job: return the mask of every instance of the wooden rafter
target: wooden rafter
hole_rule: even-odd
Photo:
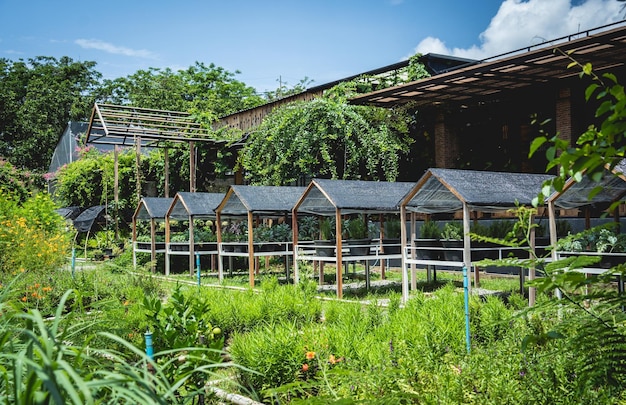
[[[125,106],[95,103],[87,132],[87,143],[111,144],[125,146],[133,146],[139,137],[143,146],[159,147],[166,142],[184,143],[195,142],[208,142],[214,144],[221,144],[227,141],[211,139],[211,130],[202,127],[189,113],[141,108],[129,106]]]

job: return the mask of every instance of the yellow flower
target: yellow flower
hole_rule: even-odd
[[[312,351],[308,351],[306,354],[306,359],[311,360],[315,358],[315,355],[316,353]]]

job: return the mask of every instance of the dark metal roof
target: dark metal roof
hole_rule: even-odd
[[[217,207],[224,197],[224,193],[187,192],[177,192],[167,213],[170,218],[179,219],[186,219],[191,216],[192,216],[198,219],[203,218],[215,218],[215,208]]]
[[[396,182],[344,180],[314,179],[308,186],[297,207],[298,212],[321,215],[334,215],[338,208],[345,214],[354,213],[382,213],[399,212],[399,203],[403,196],[413,187],[415,183],[405,182]]]
[[[568,53],[582,64],[591,63],[595,72],[600,73],[623,67],[626,63],[626,32],[625,21],[571,35],[483,60],[455,70],[428,78],[354,97],[350,102],[354,104],[365,104],[387,107],[412,101],[419,105],[434,104],[448,102],[465,102],[471,99],[478,100],[496,97],[504,91],[527,88],[577,76],[581,70],[577,68],[567,68],[570,61],[564,53]]]
[[[611,203],[622,200],[626,195],[626,160],[622,160],[613,170],[605,169],[605,173],[600,181],[594,181],[585,176],[578,183],[574,178],[570,178],[564,185],[563,191],[554,193],[548,198],[548,202],[554,202],[555,206],[565,209],[570,209],[588,206],[595,206],[602,209],[607,208]],[[598,187],[602,189],[590,199],[589,198],[591,192]]]
[[[247,215],[249,212],[259,214],[278,214],[282,215],[290,212],[304,191],[306,187],[286,186],[262,186],[240,185],[232,185],[223,200],[217,208],[221,215]]]
[[[134,218],[143,220],[156,219],[164,219],[173,201],[173,198],[157,197],[143,197],[137,207],[134,214]]]
[[[484,212],[505,210],[515,208],[517,203],[521,205],[531,205],[533,200],[541,190],[543,182],[552,178],[554,176],[539,174],[516,173],[430,168],[415,185],[413,189],[403,198],[402,204],[406,205],[408,211],[426,213],[444,213],[462,210],[464,202],[470,209]]]

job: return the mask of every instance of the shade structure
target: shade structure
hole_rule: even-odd
[[[221,215],[228,216],[244,216],[250,213],[267,216],[287,214],[291,212],[295,204],[305,190],[305,187],[289,186],[263,186],[241,185],[232,185],[227,192],[223,200],[217,209]]]
[[[106,213],[106,205],[99,205],[97,206],[89,207],[80,213],[73,221],[74,226],[77,232],[82,233],[89,232],[96,225],[103,225],[106,221],[105,215]]]
[[[565,209],[571,209],[591,206],[595,206],[601,208],[605,208],[612,203],[623,199],[626,194],[626,178],[624,174],[626,171],[626,160],[622,160],[613,168],[606,166],[602,177],[598,180],[593,180],[584,175],[579,182],[574,178],[567,179],[562,191],[553,193],[548,199],[548,203],[553,203],[557,207]],[[599,187],[602,189],[597,193],[590,194]]]
[[[225,194],[221,193],[189,192],[178,192],[174,198],[167,214],[168,217],[174,219],[188,219],[189,217],[193,217],[199,219],[215,218],[215,209],[223,199]]]
[[[56,209],[55,211],[65,219],[69,220],[73,220],[82,212],[83,208],[79,206],[71,206],[67,207],[64,207]]]
[[[303,192],[305,187],[289,186],[264,186],[242,185],[232,185],[227,192],[223,200],[216,209],[217,220],[221,223],[221,219],[225,217],[242,217],[246,219],[248,232],[247,249],[243,255],[248,257],[250,286],[254,288],[255,257],[257,253],[254,248],[254,217],[272,218],[281,217],[287,217],[292,211],[294,205]],[[238,254],[225,252],[222,246],[222,236],[221,231],[218,227],[218,241],[220,245],[220,255],[238,256]],[[223,278],[222,260],[219,264],[219,277],[221,282]],[[283,255],[291,255],[292,251],[288,248],[279,254]],[[284,244],[289,247],[289,243]]]
[[[574,178],[568,179],[564,185],[562,191],[555,192],[548,197],[547,201],[549,216],[550,236],[551,244],[556,247],[558,237],[557,233],[556,214],[556,208],[569,209],[583,209],[585,212],[585,225],[588,229],[590,225],[590,210],[603,211],[610,207],[612,204],[623,200],[626,195],[626,159],[619,161],[613,168],[608,163],[605,167],[601,178],[595,179],[584,176],[578,181]],[[557,259],[558,254],[555,248],[552,252],[553,259]],[[617,216],[615,220],[620,220]],[[599,192],[596,191],[600,188]]]
[[[217,244],[211,244],[205,249],[196,251],[196,244],[194,240],[194,219],[216,219],[215,209],[219,203],[224,197],[224,193],[192,192],[178,192],[174,197],[165,217],[166,229],[166,248],[165,271],[167,276],[170,271],[170,256],[174,254],[180,254],[189,255],[189,268],[190,276],[193,276],[194,265],[195,253],[212,255],[217,254]],[[187,248],[183,251],[174,251],[170,238],[170,220],[189,220],[189,239],[187,243],[183,243]]]
[[[402,201],[407,210],[426,214],[458,212],[462,210],[464,206],[473,211],[488,212],[495,212],[515,208],[517,204],[529,206],[541,190],[542,184],[546,181],[554,177],[550,175],[521,173],[430,168]]]
[[[173,198],[159,197],[143,197],[139,203],[134,215],[134,219],[147,220],[156,219],[164,220],[167,212],[171,205]]]
[[[348,180],[313,179],[295,208],[298,212],[319,215],[334,215],[338,209],[344,214],[365,213],[384,213],[399,212],[399,203],[403,196],[413,187],[415,183],[405,182],[395,182]]]
[[[472,270],[470,246],[470,211],[491,212],[504,211],[521,206],[530,206],[541,190],[545,182],[554,177],[550,175],[525,173],[497,172],[453,169],[430,168],[420,179],[413,188],[402,200],[400,204],[403,215],[406,211],[429,214],[440,213],[463,212],[463,262],[449,264]],[[403,271],[403,300],[408,300],[408,275],[405,267]],[[404,265],[417,262],[408,258],[407,249],[403,247]],[[402,222],[402,241],[406,241],[406,224]],[[479,286],[479,273],[474,270],[474,285]],[[531,269],[531,278],[534,278],[534,273]]]
[[[152,271],[155,272],[156,254],[165,252],[165,243],[157,243],[156,238],[156,222],[163,222],[167,212],[174,198],[160,197],[143,197],[138,204],[133,216],[132,227],[133,265],[135,267],[137,263],[137,252],[147,253],[151,254]],[[150,221],[150,243],[143,243],[137,242],[137,223],[139,220]]]
[[[335,235],[342,235],[342,215],[359,214],[379,214],[400,213],[399,204],[403,196],[413,187],[414,183],[352,180],[313,179],[297,203],[294,207],[294,225],[298,213],[325,216],[334,216],[336,226]],[[334,256],[322,259],[316,254],[312,256],[299,247],[294,247],[296,268],[296,281],[298,277],[298,260],[320,260],[320,282],[323,278],[323,261],[331,261],[336,264],[337,296],[342,299],[342,267],[345,260],[360,260],[361,256],[349,257],[343,255],[343,243],[340,237],[335,239]],[[362,256],[366,264],[366,280],[369,280],[369,257]],[[370,251],[369,241],[363,246]],[[378,255],[378,249],[376,259],[384,258]]]

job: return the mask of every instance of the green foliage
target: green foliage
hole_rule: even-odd
[[[307,216],[298,216],[298,239],[304,241],[315,240],[319,234],[318,227],[318,219],[314,216],[309,215]]]
[[[359,217],[354,217],[346,221],[345,226],[347,234],[350,239],[364,239],[369,237],[369,231],[367,222],[365,222],[363,218]]]
[[[95,61],[76,62],[68,57],[57,58],[40,56],[32,59],[13,61],[0,58],[0,125],[0,156],[5,156],[15,167],[23,167],[40,173],[47,170],[59,137],[69,121],[87,120],[94,102],[94,96],[101,74],[95,71]]]
[[[343,101],[322,97],[311,101],[290,103],[273,110],[251,134],[240,155],[241,166],[247,174],[247,178],[252,184],[281,185],[314,177],[345,179],[384,179],[393,181],[397,177],[400,156],[408,151],[408,147],[411,142],[407,135],[406,124],[391,111],[379,108],[349,105]]]
[[[208,65],[201,62],[197,62],[185,70],[173,71],[169,69],[150,68],[146,70],[140,70],[133,74],[126,77],[113,80],[105,80],[102,91],[101,100],[112,104],[131,105],[161,110],[184,111],[194,114],[197,120],[210,130],[217,118],[261,105],[264,101],[261,97],[257,96],[254,89],[235,79],[239,71],[231,72],[212,63]]]
[[[591,63],[582,64],[569,54],[558,49],[554,51],[572,60],[567,68],[580,68],[579,76],[592,78],[592,82],[585,91],[585,98],[587,102],[594,100],[597,106],[594,117],[600,122],[599,126],[591,124],[585,132],[578,137],[575,146],[570,146],[569,141],[560,138],[558,134],[552,136],[544,135],[533,140],[529,154],[530,158],[545,146],[547,146],[545,154],[549,162],[546,169],[559,168],[557,176],[545,183],[542,192],[538,195],[537,204],[541,203],[551,192],[551,187],[558,191],[562,190],[565,183],[570,177],[578,181],[585,177],[599,184],[589,192],[589,200],[601,190],[599,182],[604,176],[613,176],[605,172],[605,168],[614,169],[620,162],[626,153],[626,97],[623,86],[618,81],[616,76],[611,73],[605,73],[599,76],[593,71]]]
[[[335,222],[334,218],[328,217],[319,217],[320,240],[333,240],[335,237]]]
[[[441,238],[444,239],[456,240],[463,239],[463,228],[461,223],[457,222],[446,222],[443,227],[441,231]]]
[[[428,239],[438,239],[442,236],[441,234],[442,230],[439,227],[438,222],[430,220],[425,220],[422,224],[420,228],[420,232],[421,238]],[[444,228],[445,230],[445,225]]]
[[[0,192],[10,194],[17,198],[20,202],[25,200],[29,195],[31,188],[28,183],[28,181],[30,174],[18,170],[10,163],[0,158]]]
[[[74,404],[119,403],[150,403],[157,404],[182,403],[181,398],[178,394],[179,387],[187,381],[191,372],[178,374],[175,379],[169,379],[159,366],[150,360],[143,351],[116,335],[106,332],[93,332],[94,323],[79,306],[79,300],[74,299],[75,305],[68,306],[68,302],[78,293],[68,289],[61,297],[52,318],[45,318],[38,309],[15,308],[8,299],[11,288],[11,283],[0,294],[0,309],[3,315],[0,324],[0,336],[3,343],[0,347],[0,396],[6,403],[25,404],[41,403]],[[196,373],[204,370],[194,369]]]
[[[385,238],[400,238],[401,234],[401,221],[396,217],[389,219],[384,222],[385,230]]]
[[[143,303],[147,313],[149,331],[152,332],[156,363],[160,366],[163,373],[169,380],[176,381],[185,375],[185,383],[178,388],[178,394],[193,397],[204,392],[203,385],[206,379],[206,371],[200,371],[203,367],[210,366],[220,362],[224,343],[224,337],[220,328],[211,324],[208,318],[209,301],[198,293],[184,294],[180,287],[176,285],[166,304],[162,304],[159,297],[146,297]]]
[[[557,242],[557,250],[569,252],[581,252],[588,251],[602,253],[609,253],[614,252],[619,253],[626,252],[626,234],[615,233],[617,225],[616,223],[609,223],[597,226],[575,234],[570,234]]]
[[[63,263],[69,248],[69,237],[65,229],[66,225],[62,217],[53,210],[57,207],[47,194],[40,193],[20,203],[14,195],[7,193],[0,193],[0,273],[40,272],[44,273],[55,269]]]

